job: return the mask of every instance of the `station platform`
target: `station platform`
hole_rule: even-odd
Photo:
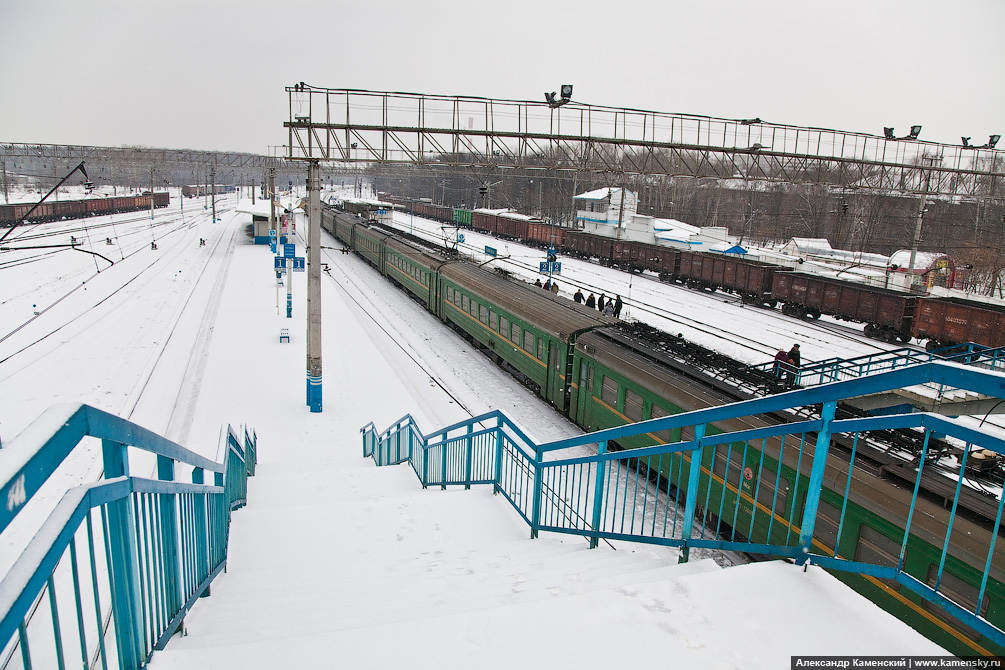
[[[150,668],[511,667],[531,668],[672,663],[677,667],[742,668],[788,668],[792,654],[941,655],[945,652],[814,565],[805,570],[781,561],[722,568],[708,558],[678,566],[676,550],[624,543],[604,544],[592,551],[583,539],[545,534],[533,541],[514,512],[488,489],[424,491],[406,466],[379,468],[363,457],[359,429],[369,421],[384,427],[408,412],[430,428],[454,422],[493,406],[526,419],[530,431],[574,431],[529,394],[408,300],[395,298],[384,317],[362,301],[358,287],[383,282],[356,257],[340,256],[331,278],[322,277],[324,359],[323,412],[311,414],[305,402],[306,275],[295,275],[293,319],[277,316],[275,281],[268,247],[238,244],[226,280],[188,434],[194,449],[210,450],[222,422],[246,423],[256,428],[259,446],[258,472],[248,485],[248,505],[233,516],[228,566],[187,617],[184,631],[153,657]],[[443,355],[436,363],[416,363],[415,351],[424,346]],[[416,330],[415,341],[403,341],[386,322],[393,317],[398,328]],[[289,328],[290,342],[279,342],[280,328]],[[458,391],[461,379],[477,391]]]

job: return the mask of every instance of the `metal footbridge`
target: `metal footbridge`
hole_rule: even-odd
[[[790,379],[793,385],[805,388],[833,382],[857,379],[879,373],[936,361],[945,361],[982,369],[1001,372],[1005,371],[1005,347],[991,348],[973,342],[926,352],[907,347],[846,359],[836,357],[818,361],[795,370],[784,363],[776,364],[771,362],[755,366],[755,369]],[[910,387],[866,395],[847,400],[849,404],[870,411],[909,404],[915,409],[954,416],[1005,412],[1005,404],[998,398],[968,390],[930,382]]]
[[[594,547],[602,540],[623,540],[677,547],[684,563],[694,548],[747,552],[819,565],[838,573],[860,577],[873,586],[893,585],[901,605],[923,616],[930,607],[947,612],[998,645],[1005,645],[1005,632],[987,619],[980,603],[1003,585],[998,581],[1003,559],[995,552],[1005,500],[998,489],[985,524],[966,517],[961,501],[968,488],[967,470],[970,454],[1005,453],[1005,439],[970,427],[965,422],[933,413],[921,412],[836,420],[836,405],[846,399],[932,384],[1005,399],[1005,373],[938,360],[897,367],[762,398],[658,418],[549,443],[536,443],[509,417],[497,410],[425,435],[410,415],[381,432],[371,423],[361,429],[364,453],[379,465],[408,464],[424,487],[489,486],[512,506],[536,538],[542,531],[582,536]],[[923,435],[924,446],[907,485],[898,489],[870,473],[861,452],[872,431],[909,430]],[[924,496],[922,481],[937,465],[929,460],[929,440],[935,433],[963,445],[948,506],[934,504]],[[866,556],[855,550],[861,525],[895,525],[884,538],[890,549]],[[775,424],[760,417],[813,404],[823,405],[820,418]],[[967,588],[960,587],[961,551],[971,555]],[[966,535],[965,551],[956,544],[961,533]],[[582,447],[598,445],[595,453]]]

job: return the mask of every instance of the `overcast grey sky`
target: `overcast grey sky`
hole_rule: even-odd
[[[1005,134],[1005,0],[776,0],[600,1],[506,0],[501,2],[372,0],[367,2],[228,0],[0,0],[0,141],[146,146],[262,152],[286,140],[282,124],[288,117],[286,86],[301,81],[317,86],[538,100],[564,83],[573,83],[575,101],[730,118],[758,117],[775,122],[881,134],[885,124],[905,135],[911,124],[923,124],[921,139],[957,143],[964,134],[983,144],[991,133]]]

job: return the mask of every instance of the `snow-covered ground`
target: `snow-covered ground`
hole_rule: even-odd
[[[408,412],[428,431],[490,409],[504,409],[540,442],[581,432],[354,257],[324,250],[331,276],[323,276],[324,412],[312,415],[305,404],[305,275],[294,274],[294,318],[277,315],[272,255],[266,246],[252,246],[245,230],[251,218],[228,210],[235,202],[218,198],[219,223],[187,200],[184,217],[173,199],[162,228],[118,214],[114,245],[88,230],[95,250],[114,249],[113,266],[69,249],[44,257],[2,255],[4,280],[0,300],[5,316],[0,336],[0,431],[7,440],[53,402],[80,401],[115,412],[215,459],[220,425],[246,423],[259,434],[259,473],[249,484],[249,505],[234,515],[228,570],[187,618],[188,637],[174,639],[152,667],[548,667],[674,662],[682,667],[787,667],[790,654],[934,654],[942,651],[813,566],[807,571],[780,563],[718,569],[710,561],[695,561],[678,570],[675,551],[622,544],[590,551],[582,540],[549,536],[532,541],[518,516],[488,490],[423,491],[407,468],[376,468],[361,456],[360,428],[372,419],[381,429]],[[0,571],[6,573],[21,541],[55,491],[97,477],[100,468],[94,447],[79,449],[44,496],[29,503],[20,527],[5,533]],[[26,229],[58,239],[79,221]],[[291,343],[278,342],[282,327],[290,328]],[[601,269],[589,265],[584,280]],[[623,297],[641,295],[632,285]]]

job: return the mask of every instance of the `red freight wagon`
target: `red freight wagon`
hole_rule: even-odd
[[[914,321],[914,335],[920,339],[930,339],[925,348],[930,350],[943,346],[972,342],[993,348],[1005,346],[1005,307],[957,298],[919,298]]]

